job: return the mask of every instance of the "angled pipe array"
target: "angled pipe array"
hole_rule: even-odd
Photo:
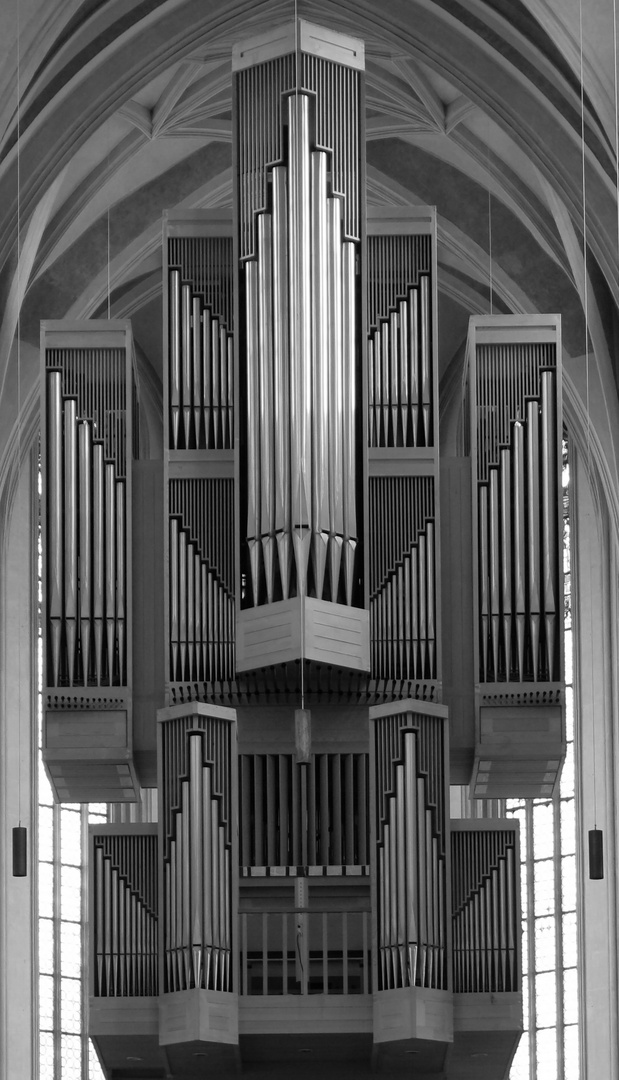
[[[230,722],[212,717],[197,715],[162,721],[163,791],[163,941],[165,992],[199,988],[226,991],[232,989],[232,906],[231,765]]]
[[[157,837],[153,834],[92,834],[90,868],[94,923],[92,930],[94,997],[156,996],[158,992],[158,915],[157,902],[158,880]]]
[[[516,833],[514,829],[497,828],[478,830],[472,821],[470,827],[454,830],[451,837],[452,871],[453,988],[456,993],[511,992],[521,989],[517,942],[520,931],[520,905],[517,882],[517,860]]]
[[[170,449],[230,449],[234,442],[233,406],[234,400],[234,371],[233,338],[229,323],[204,301],[204,293],[211,299],[212,290],[209,278],[204,284],[204,292],[197,293],[194,281],[185,279],[181,268],[170,266],[168,279],[169,299],[169,369]],[[220,243],[222,238],[203,238],[203,246]],[[214,264],[210,269],[216,280],[219,268],[216,260],[211,260]]]
[[[243,500],[246,517],[246,543],[243,556],[249,577],[245,605],[256,606],[303,595],[352,605],[357,590],[358,556],[356,361],[358,345],[357,256],[359,235],[358,158],[359,151],[358,72],[304,53],[296,66],[292,57],[281,57],[238,73],[241,267],[245,343],[246,477]]]
[[[232,531],[234,518],[232,480],[170,480],[169,497],[169,600],[170,678],[171,682],[210,682],[232,678],[234,673],[234,621],[233,560],[228,538]]]
[[[480,637],[480,681],[485,682],[510,681],[551,681],[559,678],[559,556],[556,517],[558,482],[556,459],[557,435],[557,379],[552,346],[479,346],[477,347],[475,419],[477,424],[477,512]]]
[[[436,640],[437,636],[436,591],[437,560],[435,547],[434,482],[431,477],[375,477],[370,480],[369,493],[370,545],[370,616],[373,677],[387,679],[435,679],[437,674]]]
[[[417,985],[444,990],[447,986],[446,955],[447,936],[446,859],[445,845],[443,724],[436,718],[404,714],[376,719],[374,728],[377,798],[377,848],[379,989],[390,989]]]
[[[51,686],[87,686],[124,685],[127,677],[126,619],[127,611],[126,379],[124,349],[68,349],[46,351],[46,373],[47,425],[46,429],[48,636],[47,682]]]
[[[407,447],[431,447],[434,442],[432,415],[433,409],[431,272],[431,243],[429,235],[373,235],[368,237],[367,268],[369,446],[374,447],[402,446]]]

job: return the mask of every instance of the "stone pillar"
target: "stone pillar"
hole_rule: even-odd
[[[35,929],[36,925],[36,853],[34,829],[36,799],[37,681],[35,669],[36,647],[36,460],[33,455],[31,468],[23,466],[16,485],[9,479],[4,487],[0,507],[0,972],[0,1080],[29,1080],[37,1074],[35,1059],[36,1029]],[[26,877],[12,877],[12,829],[20,823],[28,829],[28,873]]]
[[[617,724],[619,716],[618,688],[619,550],[606,505],[592,489],[588,473],[586,450],[579,454],[572,445],[570,456],[571,479],[572,581],[574,664],[577,841],[578,861],[579,968],[581,1020],[581,1075],[586,1078],[619,1075],[617,959],[617,822],[619,771]],[[604,880],[589,880],[588,831],[595,826],[603,831],[605,873]]]

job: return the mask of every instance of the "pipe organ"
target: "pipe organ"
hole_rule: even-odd
[[[135,1038],[149,1075],[190,1076],[203,1053],[213,1074],[235,1071],[243,1055],[295,1057],[309,1036],[343,1054],[351,1034],[362,1041],[375,1071],[401,1071],[413,1052],[417,1071],[458,1078],[459,1061],[502,1024],[502,1041],[488,1076],[503,1077],[521,1030],[518,833],[508,822],[449,823],[448,784],[471,779],[474,796],[550,795],[563,759],[559,317],[478,317],[470,321],[464,455],[450,473],[439,455],[437,211],[429,207],[365,207],[364,43],[300,20],[233,48],[233,209],[166,212],[163,231],[162,460],[139,461],[139,405],[129,325],[121,322],[46,323],[42,331],[43,496],[44,758],[59,801],[128,801],[157,783],[159,826],[108,826],[91,833],[91,1034],[110,1074],[125,1067],[112,1043],[113,1023]]]
[[[44,679],[44,754],[53,787],[61,800],[82,801],[95,786],[101,799],[135,798],[136,780],[132,759],[131,710],[132,667],[131,662],[131,463],[137,441],[132,430],[135,392],[131,333],[129,323],[85,324],[50,322],[42,324],[41,345],[43,372],[43,428],[42,447],[44,510],[43,614],[45,630]]]
[[[561,615],[562,607],[561,504],[559,482],[561,465],[560,340],[557,316],[508,317],[471,320],[468,345],[471,451],[473,475],[473,526],[476,543],[477,682],[479,689],[479,725],[474,783],[477,794],[496,798],[515,792],[544,795],[552,793],[564,754]],[[534,720],[537,730],[534,739],[521,738]]]

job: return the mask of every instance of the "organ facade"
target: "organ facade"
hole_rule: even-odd
[[[234,48],[234,210],[165,214],[163,231],[164,353],[162,460],[146,462],[139,434],[140,394],[128,323],[44,324],[42,330],[44,557],[44,758],[59,801],[132,801],[142,787],[158,787],[159,823],[93,827],[90,864],[90,1032],[109,1076],[127,1076],[127,1057],[144,1061],[142,1076],[225,1075],[260,1061],[337,1060],[354,1037],[358,1070],[463,1076],[491,1037],[490,1077],[505,1076],[522,1027],[518,826],[505,820],[450,822],[449,784],[471,782],[478,797],[550,793],[558,779],[563,751],[560,522],[560,341],[556,316],[471,320],[461,463],[470,471],[457,496],[470,518],[470,531],[446,538],[441,519],[454,520],[440,452],[436,216],[432,208],[365,207],[364,43],[300,20]],[[463,572],[472,582],[472,605],[450,605]],[[458,754],[450,749],[457,679]],[[459,547],[459,562],[443,557],[450,543]]]

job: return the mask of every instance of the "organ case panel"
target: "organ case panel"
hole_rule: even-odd
[[[41,331],[43,418],[42,452],[44,677],[44,758],[57,798],[61,801],[115,800],[135,797],[136,782],[132,758],[131,683],[131,463],[137,443],[134,427],[135,391],[131,329],[128,322],[93,322],[44,322]]]
[[[471,319],[468,346],[471,460],[473,471],[473,520],[477,630],[475,661],[478,704],[474,781],[475,794],[486,797],[552,795],[564,754],[562,618],[563,614],[561,460],[561,366],[560,320],[558,316],[498,316]]]
[[[241,572],[247,583],[239,602],[237,668],[244,671],[302,658],[335,665],[363,671],[368,669],[368,627],[363,576],[363,495],[364,475],[361,352],[362,128],[363,43],[299,21],[289,34],[266,35],[233,50],[237,119],[235,141],[238,207],[240,363],[240,434],[241,478],[239,508]],[[289,648],[282,653],[280,626],[285,625]]]

